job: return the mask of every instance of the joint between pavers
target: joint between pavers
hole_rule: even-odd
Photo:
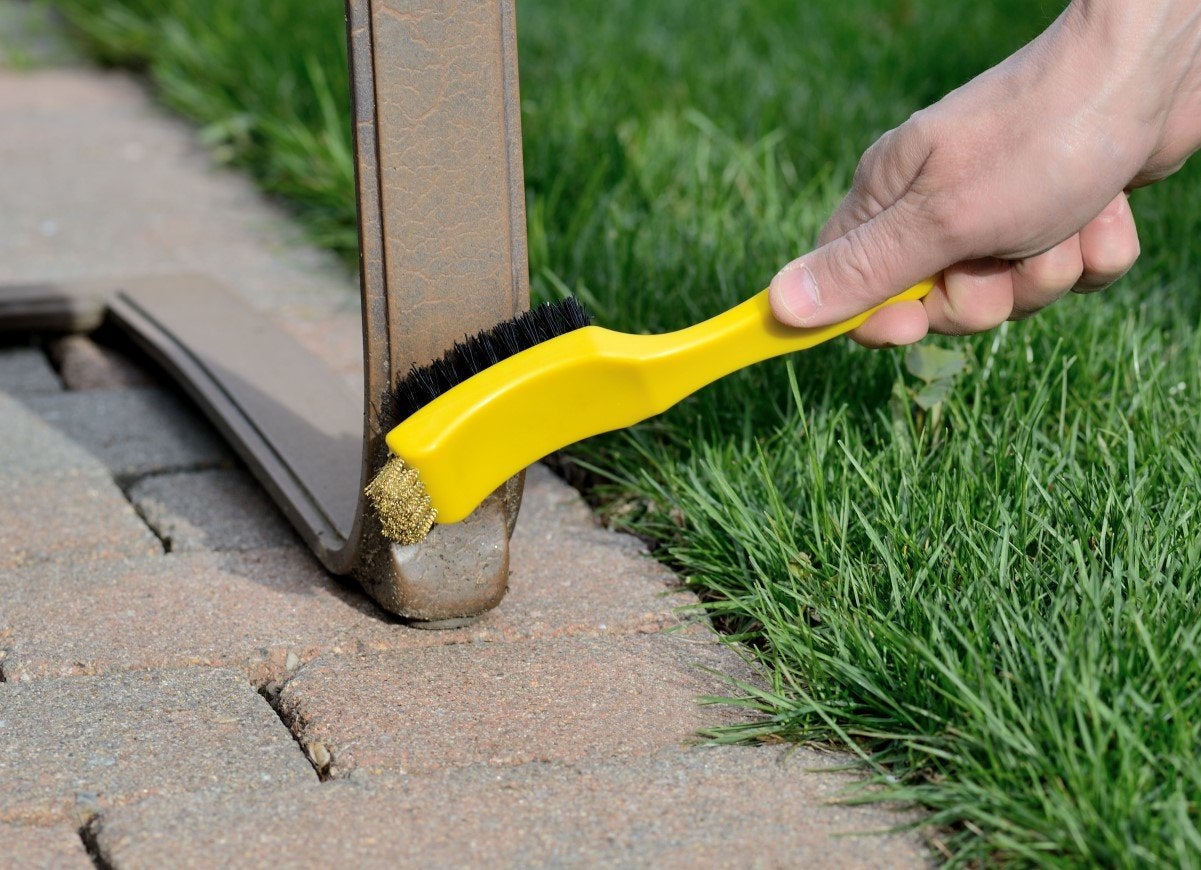
[[[234,463],[227,460],[215,459],[189,463],[175,464],[146,471],[126,473],[113,473],[113,478],[128,500],[130,491],[140,482],[158,477],[179,474],[197,473],[207,471],[230,470],[239,467]]]
[[[331,775],[332,755],[324,743],[318,741],[308,744],[303,743],[300,736],[299,718],[294,710],[286,709],[281,700],[282,691],[293,674],[289,674],[279,681],[270,681],[260,686],[254,686],[257,692],[271,708],[289,733],[321,782],[327,782],[337,778]]]
[[[133,488],[138,481],[155,475],[142,475],[127,484],[114,478],[123,497],[150,532],[159,542],[164,555],[173,552],[172,539],[158,531],[131,495]]]
[[[165,555],[175,552],[175,539],[169,534],[159,530],[133,495],[133,490],[142,482],[172,475],[228,470],[235,467],[227,462],[218,461],[197,463],[135,474],[113,475],[113,479],[125,499],[143,523],[159,542]]]
[[[0,683],[14,683],[20,681],[20,676],[19,659],[14,654],[12,649],[8,648],[0,648]]]
[[[89,859],[97,870],[112,870],[115,865],[106,858],[99,843],[99,834],[101,823],[99,814],[95,814],[82,821],[78,831],[79,836]]]

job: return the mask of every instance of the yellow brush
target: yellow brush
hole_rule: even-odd
[[[785,353],[807,349],[856,328],[878,309],[900,301],[922,299],[934,283],[928,279],[867,312],[833,325],[816,328],[790,328],[773,319],[766,290],[726,312],[692,327],[663,335],[631,335],[587,325],[587,318],[573,301],[571,309],[545,307],[457,346],[440,362],[412,372],[398,391],[412,413],[388,433],[385,439],[393,457],[365,490],[380,518],[384,535],[402,544],[418,543],[435,523],[460,522],[506,479],[544,456],[584,438],[634,424],[666,410],[700,388],[736,370]]]

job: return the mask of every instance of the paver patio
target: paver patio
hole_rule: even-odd
[[[694,745],[696,730],[742,716],[735,708],[700,705],[699,697],[730,690],[720,674],[747,676],[741,658],[676,610],[695,601],[633,538],[601,529],[576,492],[543,467],[532,468],[513,546],[510,592],[499,608],[466,627],[436,633],[407,626],[380,610],[348,580],[329,576],[295,538],[268,500],[186,400],[119,353],[90,342],[16,338],[0,351],[0,867],[208,865],[597,864],[903,867],[924,865],[928,857],[915,834],[840,835],[891,828],[907,818],[888,810],[831,804],[855,779],[831,768],[847,763],[841,754],[768,747],[717,748]],[[355,282],[335,261],[303,243],[297,229],[241,176],[213,167],[188,126],[156,109],[137,80],[76,65],[0,74],[0,283],[204,270],[245,296],[353,382],[360,366]],[[0,17],[11,41],[20,16]]]

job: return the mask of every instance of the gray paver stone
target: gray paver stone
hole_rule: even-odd
[[[896,828],[912,817],[880,807],[846,807],[834,803],[855,780],[829,768],[846,762],[844,756],[761,747],[700,747],[622,761],[576,765],[534,764],[500,770],[479,766],[427,776],[384,777],[255,795],[200,793],[154,799],[104,815],[97,835],[101,855],[115,866],[154,867],[175,864],[391,867],[407,866],[540,867],[544,866],[701,867],[911,868],[929,866],[917,834],[863,834]]]
[[[397,624],[348,584],[329,576],[306,551],[297,548],[230,554],[181,554],[99,564],[84,573],[67,565],[46,565],[9,580],[0,575],[0,647],[5,647],[4,674],[8,680],[34,680],[46,677],[197,665],[238,667],[259,684],[283,677],[288,669],[323,652],[350,652],[386,646],[396,634],[429,635]]]
[[[298,545],[299,539],[253,479],[240,470],[207,470],[150,476],[131,487],[129,497],[139,512],[171,552],[214,550],[241,550]]]
[[[26,404],[45,420],[93,453],[119,478],[135,477],[150,473],[232,465],[232,456],[207,423],[196,412],[172,395],[157,389],[122,389],[99,391],[67,392],[52,396],[31,397]]]
[[[38,418],[20,402],[0,392],[0,442],[4,447],[0,464],[0,569],[22,569],[39,562],[75,559],[81,566],[99,560],[161,554],[161,547],[97,460]],[[20,581],[22,574],[12,571],[0,578],[0,587]],[[0,627],[2,631],[4,607],[0,600]]]
[[[42,352],[33,348],[2,348],[0,352],[0,390],[17,395],[62,392],[63,385]]]
[[[335,777],[386,770],[416,773],[472,764],[510,765],[536,761],[568,761],[644,754],[694,739],[698,729],[737,721],[741,716],[727,707],[701,707],[697,697],[731,691],[731,687],[701,667],[744,676],[737,655],[707,639],[664,635],[641,635],[621,638],[580,637],[507,644],[481,644],[317,659],[303,668],[283,687],[278,704],[302,744],[329,757],[329,774]]]
[[[91,870],[94,866],[75,827],[62,824],[46,827],[0,824],[0,870]]]
[[[0,443],[4,448],[0,453],[0,477],[11,479],[25,478],[42,479],[66,472],[84,472],[97,476],[107,476],[107,471],[101,462],[85,449],[42,419],[26,405],[28,397],[23,401],[0,391]]]
[[[77,677],[0,685],[0,822],[44,823],[75,818],[131,800],[223,784],[251,788],[266,788],[312,780],[314,772],[267,703],[251,687],[242,673],[222,669],[194,668],[92,677]]]

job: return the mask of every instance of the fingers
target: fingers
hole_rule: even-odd
[[[849,334],[856,342],[871,348],[896,347],[914,343],[925,337],[929,330],[929,325],[925,306],[919,301],[905,301],[888,306],[875,314],[863,325]]]
[[[968,158],[975,153],[963,136],[949,137],[944,123],[928,109],[880,139],[859,161],[852,189],[821,232],[819,248],[787,264],[770,282],[770,299],[775,317],[789,326],[814,327],[836,323],[875,306],[929,276],[945,271],[943,280],[924,302],[924,317],[911,305],[880,313],[854,332],[855,339],[873,346],[908,343],[929,331],[962,334],[992,329],[1006,319],[1027,317],[1074,289],[1084,293],[1109,285],[1128,270],[1139,254],[1137,231],[1124,194],[1118,194],[1100,214],[1082,226],[1082,222],[1108,193],[1103,184],[1085,188],[1087,197],[1066,181],[1058,196],[1030,183],[1018,184]],[[993,142],[988,113],[979,117],[969,112],[969,119],[985,128],[978,140]],[[1018,167],[1031,163],[1031,155],[1017,148]],[[1044,155],[1036,155],[1035,166],[1045,166]],[[1045,176],[1027,172],[1021,179]]]
[[[930,331],[952,335],[963,335],[992,329],[1009,318],[1014,307],[1014,284],[1012,267],[1008,261],[991,258],[962,262],[944,270],[942,278],[923,302],[928,318]]]
[[[1133,265],[1140,253],[1140,246],[1136,225],[1125,193],[1121,193],[1094,219],[1079,232],[1079,242],[1083,268],[1081,276],[1074,289],[1078,292],[1087,293],[1102,289],[1122,277]]]
[[[961,335],[990,330],[1006,320],[1026,318],[1071,292],[1094,292],[1114,282],[1129,270],[1139,254],[1138,235],[1124,193],[1077,234],[1037,256],[1012,261],[992,258],[964,262],[947,268],[930,294],[920,303],[903,303],[886,307],[850,335],[868,348],[898,346],[919,341],[928,332]]]
[[[940,270],[947,247],[941,229],[946,224],[913,185],[930,153],[932,138],[921,122],[913,119],[882,137],[865,153],[857,168],[852,188],[823,230],[819,249],[786,265],[772,280],[770,296],[774,315],[785,324],[796,326],[818,326],[839,322],[876,305]],[[916,322],[905,327],[906,336],[918,328]]]
[[[1012,319],[1020,319],[1027,317],[1062,297],[1074,288],[1082,277],[1083,265],[1079,235],[1075,235],[1041,254],[1014,262],[1013,267],[1013,289],[1014,299]]]
[[[836,323],[868,309],[939,271],[946,246],[938,238],[937,223],[906,197],[859,226],[808,254],[788,264],[773,279],[770,286],[770,298],[774,315],[784,324],[810,327]]]
[[[852,338],[868,347],[887,347],[908,344],[920,340],[928,331],[951,335],[963,335],[989,330],[1010,318],[1014,308],[1014,268],[1011,262],[992,258],[966,262],[946,268],[932,290],[921,302],[896,304],[884,308],[851,334]]]

